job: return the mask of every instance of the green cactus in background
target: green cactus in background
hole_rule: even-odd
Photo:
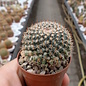
[[[12,48],[12,44],[13,45],[11,41],[8,39],[7,38],[4,42],[4,43],[6,46],[6,48]]]
[[[9,55],[9,53],[7,49],[6,48],[2,48],[1,50],[0,48],[0,55],[2,58],[3,59],[7,59]]]

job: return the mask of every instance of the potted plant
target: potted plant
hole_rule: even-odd
[[[5,48],[6,48],[6,45],[5,44],[1,42],[0,45],[0,49]]]
[[[11,25],[13,21],[11,16],[10,16],[6,18],[7,23],[10,25]]]
[[[9,30],[7,31],[8,37],[13,37],[14,33],[12,30]]]
[[[6,32],[5,31],[2,33],[0,33],[1,40],[4,40],[8,38],[6,37],[8,37]]]
[[[20,16],[15,16],[14,19],[15,22],[18,23],[19,23],[20,19]]]
[[[64,75],[66,72],[68,68],[71,61],[71,60],[72,42],[70,33],[68,31],[66,28],[55,22],[45,21],[36,24],[27,29],[27,30],[24,34],[22,41],[22,46],[20,51],[17,56],[17,60],[19,65],[19,69],[23,75],[24,78],[27,85],[28,86],[61,86]]]
[[[2,48],[1,50],[0,48],[0,55],[2,59],[7,59],[9,57],[9,53],[7,49],[6,48]]]
[[[9,49],[13,47],[13,43],[8,39],[4,40],[4,43],[7,49]]]
[[[83,24],[84,17],[82,16],[84,15],[80,16],[78,22],[79,24]]]

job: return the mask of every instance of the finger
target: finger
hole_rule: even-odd
[[[17,59],[15,59],[13,60],[0,68],[1,70],[4,69],[2,70],[6,70],[10,69],[12,71],[16,71],[17,73],[18,68]]]
[[[69,84],[69,78],[67,74],[65,74],[63,79],[62,86],[68,86]]]

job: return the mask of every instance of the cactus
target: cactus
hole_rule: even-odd
[[[13,18],[16,14],[13,12],[11,12],[11,15]]]
[[[83,15],[79,17],[79,21],[78,22],[79,24],[83,24]]]
[[[79,9],[77,8],[75,8],[75,12],[77,17],[79,17],[80,16],[79,11]]]
[[[7,31],[8,37],[13,37],[14,34],[12,30],[9,30]]]
[[[6,8],[7,10],[11,10],[11,9],[8,5]]]
[[[28,9],[27,8],[27,5],[24,5],[24,10]]]
[[[4,17],[8,16],[8,14],[9,13],[5,12],[3,13]]]
[[[18,22],[20,21],[20,17],[19,16],[15,16],[14,18],[15,22],[19,23]]]
[[[6,11],[4,10],[3,8],[1,11],[2,13]]]
[[[5,23],[3,23],[4,28],[5,27],[9,25],[6,21]]]
[[[75,7],[77,6],[77,2],[75,1],[74,0],[71,4],[71,6],[74,12],[75,12]]]
[[[0,34],[1,40],[3,40],[7,39],[7,34],[8,33],[4,32]]]
[[[0,43],[0,49],[5,48],[6,48],[5,44],[4,43]]]
[[[18,16],[22,17],[23,16],[21,12],[20,14],[18,11]]]
[[[7,26],[4,27],[6,28],[3,28],[7,31],[12,29],[11,28],[8,24]]]
[[[11,10],[7,10],[8,14],[12,13],[11,12]]]
[[[12,23],[12,18],[11,17],[7,17],[6,19],[7,23],[11,25]]]
[[[70,34],[67,29],[59,24],[54,22],[47,21],[45,22],[41,22],[32,26],[33,27],[28,28],[26,32],[24,34],[22,41],[21,55],[20,58],[21,56],[20,60],[22,57],[27,58],[29,59],[26,61],[31,68],[35,71],[36,74],[41,74],[42,71],[45,71],[45,74],[53,74],[54,71],[55,73],[61,69],[59,68],[65,68],[68,64],[70,60],[69,57],[70,59],[72,48],[72,42]],[[39,71],[34,69],[35,65],[40,71],[41,72],[36,72]]]
[[[0,48],[0,55],[2,59],[7,59],[9,57],[9,53],[6,48],[2,48],[1,50]]]
[[[7,49],[12,48],[13,45],[11,41],[7,39],[4,41],[4,45],[5,44]]]

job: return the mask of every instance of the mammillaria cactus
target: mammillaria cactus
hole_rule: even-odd
[[[6,48],[5,44],[4,43],[0,43],[0,49],[5,48]]]
[[[20,14],[18,11],[18,16],[21,17],[23,16],[21,12]]]
[[[7,39],[7,33],[5,31],[2,33],[0,33],[1,40],[3,40]]]
[[[28,28],[26,32],[24,34],[22,42],[22,46],[20,54],[19,63],[23,68],[29,72],[31,72],[37,74],[54,74],[66,67],[70,61],[71,51],[72,45],[71,38],[70,34],[67,29],[59,24],[54,22],[47,21],[45,22],[41,22],[32,26],[33,27]]]
[[[5,31],[11,30],[11,27],[8,25],[4,27]]]
[[[12,13],[11,12],[11,10],[7,10],[8,14]]]
[[[75,8],[75,12],[77,17],[79,17],[80,16],[79,11],[79,9],[77,8]]]
[[[9,25],[6,21],[5,23],[3,23],[4,28],[5,27]]]
[[[24,5],[24,10],[28,9],[27,8],[27,5]]]
[[[20,20],[20,17],[19,16],[15,16],[14,19],[17,24]]]
[[[14,34],[12,30],[9,30],[7,31],[8,37],[13,37]]]
[[[11,12],[11,16],[13,17],[17,14],[15,12]]]
[[[9,13],[5,12],[3,14],[4,17],[8,16],[8,14]]]
[[[84,19],[83,15],[79,17],[79,21],[78,22],[79,24],[83,24],[83,19]]]
[[[4,10],[3,8],[1,11],[2,13],[6,11]]]
[[[7,17],[6,20],[9,25],[11,25],[13,21],[12,18],[13,17]]]
[[[2,59],[7,59],[9,57],[9,53],[7,49],[6,48],[2,48],[1,50],[0,48],[0,55]]]
[[[5,44],[7,49],[12,48],[13,44],[12,43],[9,39],[7,39],[4,41],[4,45]]]
[[[75,12],[75,8],[77,5],[77,1],[72,1],[71,6],[74,12]]]

